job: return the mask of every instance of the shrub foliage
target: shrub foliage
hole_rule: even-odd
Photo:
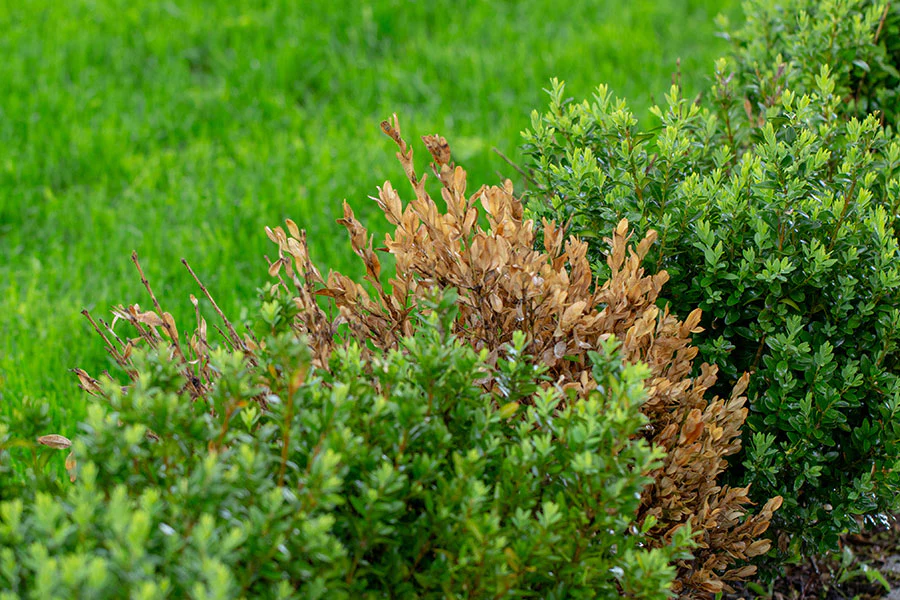
[[[623,339],[623,352],[630,361],[645,361],[651,369],[650,397],[642,409],[651,421],[645,437],[667,450],[664,466],[654,474],[654,484],[646,489],[640,514],[656,544],[666,544],[678,528],[687,523],[698,535],[694,561],[684,561],[676,587],[721,592],[725,580],[740,579],[756,571],[752,565],[726,570],[737,561],[767,552],[770,542],[759,538],[782,499],[769,500],[756,517],[745,519],[748,489],[723,486],[716,482],[730,455],[740,451],[740,428],[746,418],[745,399],[746,378],[741,379],[725,399],[706,399],[705,391],[716,381],[716,369],[704,366],[700,377],[689,377],[697,348],[690,346],[690,335],[699,331],[700,310],[693,311],[683,323],[654,304],[668,274],[645,275],[640,263],[656,239],[652,230],[629,252],[627,221],[616,223],[607,260],[610,277],[601,285],[592,277],[586,243],[564,234],[552,221],[543,221],[543,250],[536,250],[534,221],[524,219],[521,202],[513,196],[510,181],[502,187],[483,187],[466,197],[466,172],[451,162],[448,142],[438,135],[423,138],[434,160],[433,171],[439,180],[446,213],[427,193],[425,179],[414,173],[412,150],[401,137],[396,120],[381,125],[399,146],[398,156],[416,197],[405,205],[389,182],[383,186],[376,201],[395,231],[385,237],[384,250],[396,257],[397,272],[387,292],[380,279],[380,264],[368,234],[345,202],[343,223],[348,230],[354,251],[363,259],[374,299],[361,284],[332,271],[326,280],[312,267],[302,234],[289,222],[290,235],[280,228],[270,231],[296,293],[297,328],[331,347],[336,323],[347,324],[354,338],[370,340],[375,347],[393,348],[399,332],[408,332],[412,326],[409,315],[422,297],[448,287],[458,290],[458,316],[452,331],[474,348],[487,351],[491,361],[518,330],[524,332],[534,353],[557,384],[583,392],[594,386],[587,357],[611,334]],[[332,321],[315,304],[316,295],[333,298],[341,315]],[[478,204],[483,208],[488,228],[479,226]],[[504,382],[485,380],[483,384],[503,390]]]
[[[750,560],[771,552],[765,533],[774,521],[783,553],[836,550],[839,535],[900,509],[900,308],[900,221],[900,145],[891,132],[900,117],[900,8],[871,0],[746,0],[747,23],[730,33],[733,55],[716,63],[712,85],[692,102],[674,85],[655,114],[662,127],[643,132],[626,104],[601,86],[591,103],[564,100],[564,86],[554,80],[548,113],[534,113],[525,148],[532,160],[527,211],[508,182],[467,193],[467,178],[441,135],[425,136],[443,206],[431,197],[396,120],[382,123],[415,195],[408,204],[388,181],[374,199],[393,229],[379,248],[345,201],[342,220],[366,273],[363,281],[316,269],[297,224],[265,230],[280,252],[269,269],[258,317],[240,334],[191,270],[222,325],[214,339],[195,297],[196,327],[189,335],[164,311],[133,255],[153,309],[119,305],[110,324],[86,314],[129,384],[75,370],[83,389],[100,398],[73,439],[47,431],[47,407],[25,401],[0,432],[0,599],[17,597],[376,598],[385,597],[696,597],[722,592],[757,572]],[[391,255],[397,271],[385,281],[377,251]],[[10,453],[23,457],[24,474],[10,467]],[[50,468],[64,451],[64,471]]]
[[[363,259],[367,274],[362,284],[334,271],[324,278],[311,262],[303,232],[290,220],[287,233],[279,227],[267,232],[279,246],[279,256],[268,271],[279,280],[268,288],[261,318],[271,328],[288,328],[309,341],[313,367],[335,379],[333,354],[353,343],[365,361],[404,348],[405,340],[420,330],[420,315],[436,295],[454,290],[454,319],[447,324],[449,334],[482,355],[491,370],[471,376],[478,385],[502,400],[505,410],[515,412],[520,403],[529,403],[538,381],[512,378],[500,360],[521,334],[531,361],[549,381],[541,386],[566,392],[566,405],[607,385],[597,379],[590,357],[615,338],[621,339],[621,355],[629,364],[646,363],[649,369],[648,398],[641,407],[649,422],[637,435],[666,452],[641,495],[635,518],[651,548],[666,550],[688,535],[697,544],[692,557],[681,556],[674,590],[685,594],[717,592],[755,572],[755,566],[740,563],[768,551],[771,542],[761,537],[782,499],[772,498],[756,515],[748,516],[748,488],[724,486],[717,482],[729,456],[741,450],[740,428],[747,415],[743,393],[748,381],[743,377],[725,397],[708,399],[706,391],[716,380],[716,367],[703,366],[700,376],[690,377],[696,349],[690,345],[691,335],[698,332],[699,310],[682,321],[654,304],[668,274],[645,275],[640,263],[656,240],[653,232],[629,250],[627,222],[616,223],[610,243],[609,278],[601,284],[592,274],[585,243],[564,233],[551,221],[542,223],[543,250],[535,250],[536,231],[510,187],[483,187],[466,197],[466,172],[451,163],[448,142],[437,135],[423,138],[432,155],[447,212],[440,210],[413,169],[412,151],[401,138],[397,121],[382,125],[400,147],[398,156],[416,195],[406,206],[389,182],[379,190],[378,204],[397,229],[386,237],[384,249],[395,257],[397,270],[386,286],[381,280],[381,266],[369,235],[346,204],[342,222],[349,231],[353,250]],[[132,323],[141,334],[141,343],[157,344],[166,336],[181,370],[186,394],[202,400],[219,383],[210,361],[205,320],[198,315],[198,329],[182,350],[174,320],[153,301],[157,310],[144,312],[135,306],[116,308],[116,316]],[[226,320],[226,339],[258,369],[259,336],[240,338]],[[112,354],[135,380],[142,375],[128,355],[133,341],[117,344],[100,326]],[[80,371],[84,388],[99,393],[101,384]],[[337,311],[319,305],[322,298],[331,299]],[[262,392],[258,401],[266,406],[270,399]],[[479,223],[481,206],[487,229]],[[215,406],[217,414],[228,408]]]
[[[756,107],[746,101],[747,85],[722,61],[717,62],[714,85],[695,103],[673,86],[663,107],[654,109],[663,126],[655,132],[642,133],[627,106],[601,86],[592,102],[565,102],[563,86],[555,82],[548,113],[534,114],[532,129],[525,134],[537,186],[530,193],[533,214],[571,221],[575,230],[591,240],[626,216],[638,232],[657,229],[661,242],[651,249],[646,260],[651,269],[666,269],[672,280],[662,296],[676,313],[703,308],[707,332],[700,345],[702,358],[720,367],[727,385],[751,371],[748,442],[733,470],[732,480],[752,484],[758,498],[783,496],[777,527],[813,551],[836,549],[840,532],[857,530],[859,514],[875,519],[896,508],[900,481],[900,398],[896,353],[900,332],[900,269],[896,233],[900,193],[900,146],[875,117],[845,119],[841,112],[843,99],[827,66],[821,67],[810,94],[794,94],[790,70],[773,100]],[[600,266],[606,247],[594,242],[591,255]]]
[[[789,89],[799,95],[816,91],[819,66],[830,65],[835,83],[834,93],[843,100],[837,109],[843,114],[863,119],[870,113],[879,112],[885,122],[896,128],[900,113],[900,5],[894,2],[863,0],[747,0],[743,3],[746,22],[727,35],[733,44],[733,64],[736,79],[743,84],[748,106],[767,108],[778,104],[784,90]]]
[[[447,334],[453,298],[423,317],[415,335],[401,340],[399,349],[364,353],[358,343],[336,350],[328,370],[313,368],[310,349],[285,327],[271,329],[250,355],[220,347],[209,354],[209,367],[218,375],[204,396],[194,399],[180,359],[168,344],[136,350],[129,359],[138,375],[127,391],[107,380],[74,442],[78,478],[55,494],[30,488],[0,503],[0,588],[2,597],[271,598],[495,597],[510,595],[547,598],[604,597],[666,598],[675,571],[670,562],[687,548],[690,533],[686,529],[666,548],[647,548],[634,521],[641,492],[663,454],[636,435],[647,419],[640,413],[647,367],[623,363],[613,337],[591,358],[598,388],[583,397],[565,400],[553,387],[535,392],[539,372],[525,354],[525,336],[517,335],[492,367],[477,352]],[[483,389],[478,378],[502,373],[512,392],[502,399]],[[527,399],[529,407],[516,411],[516,403]],[[264,394],[267,410],[255,401]]]

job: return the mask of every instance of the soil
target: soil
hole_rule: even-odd
[[[900,518],[895,517],[891,525],[865,533],[845,536],[842,540],[842,551],[848,558],[852,556],[852,560],[846,568],[841,568],[841,555],[815,559],[799,565],[787,566],[784,574],[775,581],[770,593],[763,595],[753,592],[745,587],[727,597],[731,600],[743,599],[748,600],[762,599],[767,600],[900,600]],[[882,584],[866,575],[866,571],[875,569],[892,585],[889,593]]]

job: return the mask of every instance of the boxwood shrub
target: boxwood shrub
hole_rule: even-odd
[[[690,538],[694,553],[673,555],[677,571],[668,591],[687,597],[732,590],[730,583],[746,580],[757,572],[749,560],[770,552],[772,542],[763,536],[783,499],[775,496],[753,511],[747,487],[723,486],[720,475],[741,445],[741,428],[747,416],[744,376],[720,398],[706,393],[716,381],[716,368],[705,368],[694,378],[691,367],[698,350],[691,342],[701,315],[697,309],[682,320],[654,304],[669,275],[663,271],[646,274],[642,261],[656,238],[652,231],[633,245],[627,221],[618,222],[610,237],[609,278],[595,278],[587,256],[588,244],[566,235],[552,222],[542,222],[543,251],[535,250],[536,223],[526,218],[508,180],[503,186],[483,186],[467,197],[466,171],[452,163],[449,145],[441,136],[424,136],[447,210],[439,209],[413,167],[412,150],[401,137],[397,119],[381,125],[399,147],[398,158],[416,197],[405,204],[389,181],[380,188],[376,201],[397,230],[385,236],[383,251],[393,255],[397,269],[386,288],[372,238],[345,202],[343,223],[350,235],[350,248],[365,262],[365,285],[332,270],[325,279],[311,261],[305,235],[292,220],[265,232],[279,247],[256,327],[240,336],[199,279],[200,287],[224,323],[223,344],[243,354],[249,368],[275,376],[283,370],[259,354],[273,332],[290,330],[308,348],[310,365],[324,381],[341,378],[333,356],[352,347],[367,366],[386,353],[408,350],[408,341],[420,327],[434,327],[422,314],[433,314],[436,294],[452,304],[453,312],[441,329],[484,358],[486,369],[468,372],[485,397],[496,398],[501,412],[511,417],[524,405],[534,405],[537,390],[560,390],[565,396],[548,415],[552,416],[609,384],[596,376],[593,354],[609,354],[610,339],[623,340],[617,354],[627,363],[647,366],[648,396],[641,406],[645,424],[629,434],[665,452],[645,475],[637,508],[628,517],[640,531],[640,548],[670,553]],[[133,388],[142,386],[148,365],[134,359],[136,348],[167,348],[185,400],[227,416],[234,410],[216,390],[234,384],[215,363],[208,326],[195,297],[196,328],[188,335],[160,305],[134,254],[133,259],[155,310],[142,310],[137,304],[115,307],[112,325],[86,315]],[[101,381],[75,368],[82,389],[113,403]],[[275,381],[265,383],[251,399],[264,409],[272,404]],[[293,456],[285,440],[279,482]],[[57,436],[40,436],[38,442],[59,446]],[[569,444],[565,439],[550,435],[548,444]],[[148,435],[165,440],[152,423]],[[483,208],[488,227],[482,227],[478,207]],[[127,322],[131,329],[114,328],[117,321]],[[619,581],[621,593],[630,588]],[[69,477],[74,469],[67,458]]]
[[[770,106],[778,101],[788,81],[794,94],[812,93],[817,87],[816,80],[820,65],[830,65],[835,79],[835,94],[843,100],[837,109],[843,114],[861,119],[876,111],[885,123],[896,129],[900,113],[900,3],[880,0],[745,0],[742,5],[746,19],[739,27],[730,28],[726,19],[720,23],[732,45],[732,55],[736,78],[744,83],[743,90],[750,105]]]
[[[900,336],[900,266],[896,233],[900,211],[900,145],[875,116],[846,118],[843,100],[829,66],[820,66],[808,95],[793,92],[793,71],[786,71],[776,97],[762,104],[749,102],[748,93],[766,83],[724,59],[717,62],[712,85],[696,100],[686,99],[675,86],[655,113],[663,125],[654,131],[642,131],[628,106],[601,85],[592,101],[567,101],[562,83],[553,82],[549,111],[535,114],[525,138],[534,184],[528,194],[530,214],[569,222],[575,232],[590,240],[596,269],[605,269],[603,234],[623,216],[640,232],[655,229],[660,238],[646,259],[651,269],[666,269],[672,278],[661,297],[677,314],[702,307],[706,331],[700,340],[702,359],[719,366],[726,386],[749,371],[751,408],[743,451],[731,468],[733,481],[746,483],[759,500],[781,494],[785,505],[776,515],[782,547],[814,552],[836,549],[840,533],[858,530],[861,516],[876,521],[900,507],[900,389],[896,349]]]
[[[614,337],[590,357],[598,387],[583,397],[565,399],[555,387],[537,388],[543,374],[525,354],[526,336],[518,334],[494,364],[449,334],[456,300],[449,293],[420,316],[422,326],[393,351],[364,353],[357,343],[334,351],[328,370],[312,366],[312,354],[287,324],[262,323],[258,347],[248,354],[220,346],[209,353],[216,379],[203,399],[194,398],[170,345],[136,349],[130,357],[140,374],[126,392],[110,381],[97,384],[106,400],[92,404],[69,449],[68,438],[41,436],[45,445],[31,446],[38,456],[73,451],[72,478],[48,489],[19,485],[6,467],[8,449],[30,442],[15,435],[16,423],[0,425],[0,598],[367,598],[524,597],[547,598],[667,598],[675,571],[672,561],[687,556],[691,529],[685,526],[666,547],[648,548],[634,519],[649,472],[659,465],[663,453],[636,435],[647,421],[640,411],[648,367],[623,363]],[[506,398],[488,392],[476,381],[495,374],[510,384]]]

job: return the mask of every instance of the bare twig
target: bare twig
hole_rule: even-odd
[[[139,273],[142,283],[148,292],[152,300],[154,307],[163,323],[163,326],[172,341],[172,345],[175,351],[182,361],[187,363],[187,359],[181,349],[177,331],[172,325],[171,314],[167,319],[144,273],[139,262],[137,252],[133,250],[132,255],[132,259]]]
[[[181,261],[195,280],[204,294],[211,303],[213,307],[228,329],[233,347],[239,348],[246,353],[247,349],[240,338],[229,320],[220,308],[206,287],[195,273],[189,264],[183,257]]]
[[[891,1],[886,2],[886,3],[879,21],[879,23],[873,42],[877,44],[879,40],[885,22],[891,6]]]
[[[529,183],[536,188],[540,188],[539,184],[536,182],[530,174],[515,163],[505,155],[496,147],[492,147],[492,151],[496,153],[499,157],[512,167]]]
[[[124,348],[127,343],[120,338],[115,332],[112,328],[110,324],[101,318],[98,317],[98,321],[105,329],[120,346]]]
[[[233,350],[236,348],[233,342],[218,325],[214,324],[213,326],[220,335],[228,344],[231,348]]]
[[[87,309],[83,309],[81,312],[89,321],[94,329],[101,337],[106,345],[108,350],[118,363],[123,366],[125,365],[126,361],[115,346],[110,341],[92,317]]]

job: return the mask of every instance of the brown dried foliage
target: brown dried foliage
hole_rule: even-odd
[[[535,249],[535,223],[524,218],[522,203],[514,197],[510,181],[501,186],[482,187],[467,197],[466,171],[452,164],[447,140],[437,135],[422,138],[434,161],[431,168],[441,184],[442,211],[425,189],[426,176],[416,177],[412,150],[401,137],[397,118],[381,126],[400,148],[397,155],[415,195],[407,205],[388,181],[374,199],[395,230],[378,250],[394,255],[397,271],[385,287],[373,239],[345,201],[341,224],[349,231],[352,248],[365,264],[367,286],[333,271],[324,278],[310,259],[306,237],[293,221],[265,232],[279,246],[279,257],[268,268],[280,287],[290,289],[299,310],[294,327],[308,338],[317,366],[324,369],[339,339],[338,328],[346,323],[353,337],[383,349],[396,347],[400,339],[414,332],[416,306],[436,289],[454,287],[458,292],[458,314],[454,333],[477,349],[487,349],[493,361],[517,329],[528,334],[531,354],[547,366],[556,384],[580,394],[594,387],[587,353],[612,334],[622,341],[626,359],[649,364],[648,399],[642,408],[650,421],[645,436],[668,452],[663,464],[645,491],[638,521],[657,519],[649,537],[657,546],[667,544],[675,530],[689,523],[698,544],[693,560],[680,562],[674,591],[685,597],[699,597],[731,589],[726,582],[743,580],[755,573],[756,567],[739,563],[768,551],[771,542],[761,538],[782,498],[772,498],[754,515],[748,514],[748,488],[721,486],[716,481],[726,466],[726,458],[741,449],[740,429],[746,418],[746,374],[727,399],[705,397],[716,378],[716,367],[703,364],[699,377],[690,377],[698,350],[690,345],[692,334],[699,332],[700,310],[694,310],[683,322],[655,304],[668,275],[664,272],[646,276],[640,263],[657,237],[654,231],[631,247],[628,225],[623,219],[612,234],[607,262],[612,276],[600,285],[594,279],[587,256],[587,245],[551,222],[542,222],[543,249]],[[140,274],[157,310],[143,313],[137,305],[114,310],[115,317],[130,322],[140,334],[137,338],[121,341],[105,322],[102,329],[91,319],[111,354],[133,378],[128,354],[137,342],[158,344],[166,336],[173,356],[182,360],[191,395],[201,397],[211,382],[205,321],[197,312],[198,328],[184,349],[170,314],[163,313],[147,281]],[[227,332],[219,331],[232,347],[249,353],[256,341],[238,336],[198,278],[190,271],[226,325]],[[78,369],[79,381],[88,392],[98,393],[98,382]],[[319,305],[321,296],[330,298],[340,313],[333,318]],[[488,228],[480,226],[481,210]]]
[[[441,184],[441,209],[425,189],[426,177],[416,177],[412,149],[402,140],[397,119],[381,127],[399,146],[398,158],[416,195],[405,205],[389,181],[380,188],[376,202],[396,231],[386,236],[382,250],[396,257],[396,274],[385,287],[372,238],[345,201],[341,223],[348,230],[353,250],[363,260],[372,295],[364,285],[334,271],[324,279],[311,263],[305,237],[293,222],[266,232],[281,251],[270,272],[277,275],[283,266],[296,291],[297,328],[311,337],[319,364],[324,366],[335,342],[336,326],[346,322],[356,339],[369,340],[376,347],[391,348],[413,331],[412,310],[435,288],[457,288],[459,312],[454,333],[494,359],[517,329],[529,335],[530,352],[548,367],[557,384],[583,392],[594,386],[587,354],[612,333],[622,340],[627,359],[650,365],[649,398],[642,409],[652,422],[646,437],[668,451],[665,463],[645,492],[640,521],[651,515],[658,520],[651,534],[657,544],[665,544],[677,528],[689,523],[699,544],[694,560],[682,562],[676,591],[686,595],[701,595],[730,589],[725,582],[744,579],[755,572],[755,566],[728,567],[769,550],[769,540],[760,539],[782,499],[772,499],[755,515],[747,516],[748,490],[716,484],[728,457],[741,449],[740,429],[746,417],[746,376],[737,384],[730,398],[706,400],[706,390],[716,381],[716,368],[704,364],[698,377],[690,378],[697,348],[690,346],[691,334],[699,332],[699,309],[682,321],[654,305],[668,274],[645,275],[640,265],[656,236],[653,231],[631,248],[626,220],[614,230],[607,262],[612,276],[600,286],[593,279],[585,244],[550,222],[542,223],[544,246],[536,251],[534,222],[524,219],[522,203],[515,198],[509,180],[501,187],[482,187],[467,197],[466,171],[450,162],[450,149],[443,136],[427,136],[422,139],[434,160],[432,167]],[[339,308],[340,316],[331,320],[317,304],[317,296],[329,296]],[[479,226],[479,207],[483,210],[488,228]]]
[[[143,272],[136,251],[132,256],[132,260],[151,299],[155,310],[143,311],[138,304],[114,307],[112,323],[108,323],[101,319],[95,320],[87,310],[81,311],[103,341],[108,353],[133,382],[139,376],[131,360],[132,351],[139,346],[157,347],[166,346],[173,359],[179,363],[186,383],[184,390],[196,399],[204,396],[213,382],[214,376],[209,363],[211,349],[207,321],[200,313],[199,300],[193,295],[189,296],[195,310],[196,326],[190,338],[184,340],[178,330],[174,319],[169,312],[164,312]],[[227,333],[215,326],[221,336],[230,347],[244,352],[248,360],[253,362],[252,349],[256,342],[248,336],[241,339],[230,321],[219,308],[212,296],[184,258],[183,263],[195,280],[225,325]],[[77,367],[74,372],[78,378],[80,388],[93,396],[104,396],[103,383]],[[134,337],[121,338],[115,331],[115,325],[120,320],[129,323],[134,331]],[[110,382],[113,378],[107,373],[103,374]],[[156,437],[152,431],[147,436]]]

